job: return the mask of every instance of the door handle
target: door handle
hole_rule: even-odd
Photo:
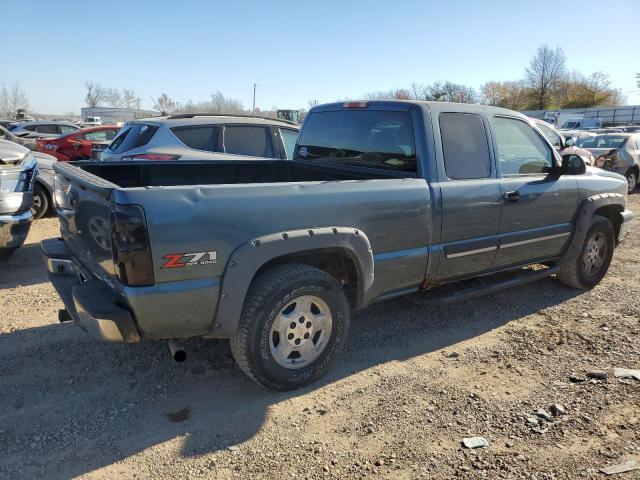
[[[503,198],[507,201],[511,202],[515,202],[519,201],[520,197],[520,193],[517,191],[508,191],[504,193]]]

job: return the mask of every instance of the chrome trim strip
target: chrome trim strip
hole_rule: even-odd
[[[505,248],[509,248],[522,245],[553,239],[558,238],[569,236],[572,233],[570,232],[563,233],[534,238],[517,242],[510,243],[502,245],[499,245],[501,249]]]
[[[0,215],[0,222],[6,222],[10,223],[13,222],[17,222],[27,220],[32,218],[32,214],[30,210],[26,210],[26,211],[19,214],[14,214]]]
[[[491,247],[486,247],[478,249],[470,250],[452,254],[447,254],[446,257],[448,259],[452,259],[466,256],[474,254],[487,252],[492,251],[497,249],[497,246],[489,246]]]

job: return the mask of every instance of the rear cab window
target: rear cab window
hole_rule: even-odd
[[[130,127],[123,129],[119,135],[118,134],[109,147],[109,150],[115,153],[122,153],[143,146],[148,143],[158,129],[159,127],[142,123],[133,123]]]
[[[448,178],[458,180],[488,178],[491,173],[491,161],[487,136],[482,119],[479,115],[472,113],[440,113],[439,118],[439,123],[446,174]]]
[[[387,110],[344,109],[342,110],[314,112],[309,115],[301,132],[294,155],[295,160],[313,161],[407,172],[417,172],[415,144],[410,113]]]

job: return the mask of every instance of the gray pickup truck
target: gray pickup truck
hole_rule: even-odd
[[[0,139],[0,262],[8,260],[17,248],[23,244],[29,232],[32,219],[31,209],[33,196],[33,186],[38,170],[35,158],[27,148],[12,142]]]
[[[626,180],[620,175],[589,167],[576,155],[561,157],[529,119],[514,111],[477,105],[400,101],[333,103],[313,108],[305,119],[292,160],[87,162],[56,163],[56,199],[62,237],[41,243],[52,281],[67,308],[59,313],[61,321],[72,320],[94,337],[108,341],[135,342],[141,339],[167,339],[175,359],[185,359],[178,340],[192,337],[231,338],[232,353],[243,371],[263,386],[289,390],[313,382],[326,372],[347,337],[351,311],[390,298],[423,290],[424,301],[441,305],[554,275],[565,285],[583,289],[594,287],[607,272],[615,246],[626,236],[632,215],[626,208]]]

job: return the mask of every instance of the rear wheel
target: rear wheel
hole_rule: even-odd
[[[43,187],[38,184],[35,184],[33,190],[33,201],[31,209],[32,214],[34,219],[39,219],[45,215],[49,208],[49,203],[48,196],[46,191]]]
[[[324,375],[339,352],[347,335],[350,317],[348,302],[339,284],[332,276],[321,270],[303,264],[290,264],[273,268],[260,276],[253,284],[247,296],[237,336],[231,339],[231,349],[234,357],[241,369],[251,378],[262,386],[280,390],[290,390],[312,383]]]
[[[627,180],[628,186],[628,193],[632,193],[635,189],[637,185],[638,181],[638,175],[637,171],[633,168],[627,172],[625,176]]]
[[[581,289],[590,289],[599,283],[607,272],[611,262],[615,243],[615,234],[613,226],[608,219],[599,215],[594,215],[586,235],[582,250],[577,258],[569,258],[565,255],[561,261],[561,269],[558,277],[560,281],[566,285]]]

